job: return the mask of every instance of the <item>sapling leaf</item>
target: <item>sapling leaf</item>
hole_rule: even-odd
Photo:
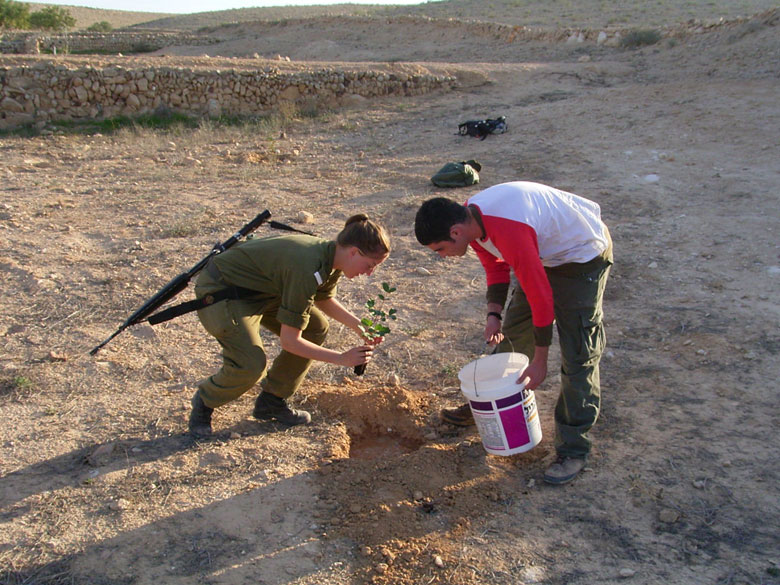
[[[386,295],[381,293],[376,296],[380,303],[378,304],[376,299],[368,299],[364,305],[370,316],[362,318],[358,327],[366,339],[373,340],[382,337],[391,331],[387,325],[383,324],[388,319],[397,320],[397,309],[391,308],[386,312],[380,307],[387,299]],[[384,292],[388,294],[393,292],[397,289],[391,286],[387,283],[382,283],[382,288]],[[365,370],[365,363],[359,366],[355,366],[354,371],[356,375],[362,375]]]

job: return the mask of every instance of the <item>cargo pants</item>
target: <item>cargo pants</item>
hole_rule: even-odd
[[[250,389],[262,378],[261,384],[262,390],[284,399],[289,398],[297,389],[307,374],[312,360],[281,350],[266,373],[267,358],[260,334],[260,326],[264,327],[278,336],[281,331],[281,325],[276,316],[279,306],[278,301],[255,301],[250,299],[236,300],[231,299],[213,304],[198,311],[198,315],[204,327],[219,343],[222,348],[223,365],[218,372],[200,381],[198,385],[201,398],[208,407],[215,408],[238,398]],[[302,338],[321,346],[327,335],[329,324],[327,316],[312,306],[308,323],[302,334]],[[196,286],[196,296],[217,290],[218,286],[205,273]]]
[[[555,408],[555,446],[558,456],[584,458],[589,454],[592,444],[589,434],[599,415],[601,397],[599,371],[599,362],[606,344],[602,306],[604,291],[613,260],[611,244],[609,249],[600,256],[584,264],[573,263],[545,269],[553,292],[554,310],[561,354],[561,389]],[[505,338],[497,347],[496,352],[517,351],[533,359],[535,349],[531,309],[525,294],[518,285],[513,293],[504,318],[502,330]]]

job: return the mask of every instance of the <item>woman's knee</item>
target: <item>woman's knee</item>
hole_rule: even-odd
[[[266,370],[267,360],[265,353],[257,347],[255,351],[242,352],[241,354],[223,355],[223,361],[222,374],[236,381],[236,385],[247,385],[250,387],[256,383],[262,376]]]

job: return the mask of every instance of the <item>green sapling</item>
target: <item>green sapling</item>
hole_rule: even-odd
[[[359,327],[364,336],[368,340],[374,340],[384,336],[391,331],[387,324],[388,320],[397,320],[397,310],[394,308],[390,308],[386,311],[383,309],[388,296],[397,289],[391,286],[386,281],[381,284],[383,293],[378,294],[376,299],[368,299],[365,304],[369,316],[362,318]],[[355,366],[354,371],[355,375],[361,375],[365,372],[366,364]]]

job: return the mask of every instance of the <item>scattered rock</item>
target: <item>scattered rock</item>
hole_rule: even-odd
[[[314,217],[311,213],[304,211],[300,211],[297,216],[297,222],[305,224],[310,224],[314,222]]]
[[[115,448],[115,443],[111,442],[98,446],[91,454],[86,457],[86,463],[94,467],[98,467],[107,463]]]
[[[434,555],[433,558],[434,565],[435,565],[440,568],[444,568],[444,562],[441,556],[439,555]]]
[[[619,576],[622,578],[628,578],[633,577],[636,573],[636,571],[632,569],[628,568],[621,568],[619,572]]]
[[[113,511],[120,511],[125,510],[129,507],[129,502],[123,498],[119,498],[119,499],[109,502],[108,508]]]
[[[419,267],[414,271],[419,275],[428,276],[432,274],[429,270],[423,267]]]
[[[667,524],[673,524],[678,520],[680,515],[678,511],[670,508],[665,508],[660,511],[659,516],[660,522]]]

